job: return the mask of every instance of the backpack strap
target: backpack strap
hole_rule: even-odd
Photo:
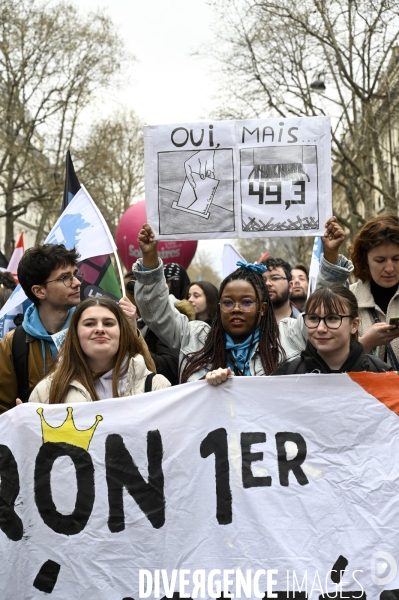
[[[16,395],[24,402],[28,402],[32,390],[29,387],[29,376],[28,363],[29,345],[26,340],[26,333],[21,324],[15,330],[12,341],[12,353],[14,368],[16,374],[18,390]]]
[[[147,375],[145,381],[144,393],[146,393],[152,391],[152,385],[153,379],[155,376],[157,374],[152,372]]]

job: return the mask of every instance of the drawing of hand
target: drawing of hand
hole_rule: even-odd
[[[204,150],[198,152],[192,156],[184,163],[186,175],[189,182],[194,189],[196,186],[192,173],[200,174],[201,179],[205,179],[205,177],[215,177],[214,166],[214,159],[215,151],[209,150]]]

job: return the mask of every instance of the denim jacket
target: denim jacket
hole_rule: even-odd
[[[140,259],[132,266],[136,276],[135,297],[141,315],[145,322],[160,339],[171,348],[180,351],[180,378],[184,366],[186,355],[199,350],[204,346],[206,338],[210,330],[210,326],[202,321],[190,321],[174,307],[175,297],[169,294],[169,290],[164,277],[162,261],[160,259],[158,268],[146,271],[141,271],[142,259]],[[301,351],[306,346],[306,340],[303,336],[301,323],[302,319],[283,319],[284,323],[279,327],[284,337],[291,334],[291,338],[284,343],[280,339],[288,357]],[[258,376],[265,375],[258,347],[256,344],[250,359],[250,370],[252,376]],[[190,377],[189,381],[202,379],[211,368],[210,366],[197,371]]]

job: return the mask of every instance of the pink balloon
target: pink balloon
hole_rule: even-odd
[[[122,215],[116,230],[116,243],[119,255],[125,267],[130,270],[138,258],[142,256],[137,239],[139,233],[143,224],[147,222],[145,206],[145,200],[136,203],[129,207],[126,212]],[[160,241],[158,245],[158,251],[160,256],[165,264],[175,262],[180,264],[187,269],[196,253],[198,241],[177,241]]]

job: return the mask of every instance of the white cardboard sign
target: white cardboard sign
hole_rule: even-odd
[[[158,239],[197,239],[319,235],[324,231],[324,223],[332,213],[331,178],[331,151],[330,120],[324,116],[299,118],[206,122],[150,126],[144,127],[146,199],[147,218]]]

